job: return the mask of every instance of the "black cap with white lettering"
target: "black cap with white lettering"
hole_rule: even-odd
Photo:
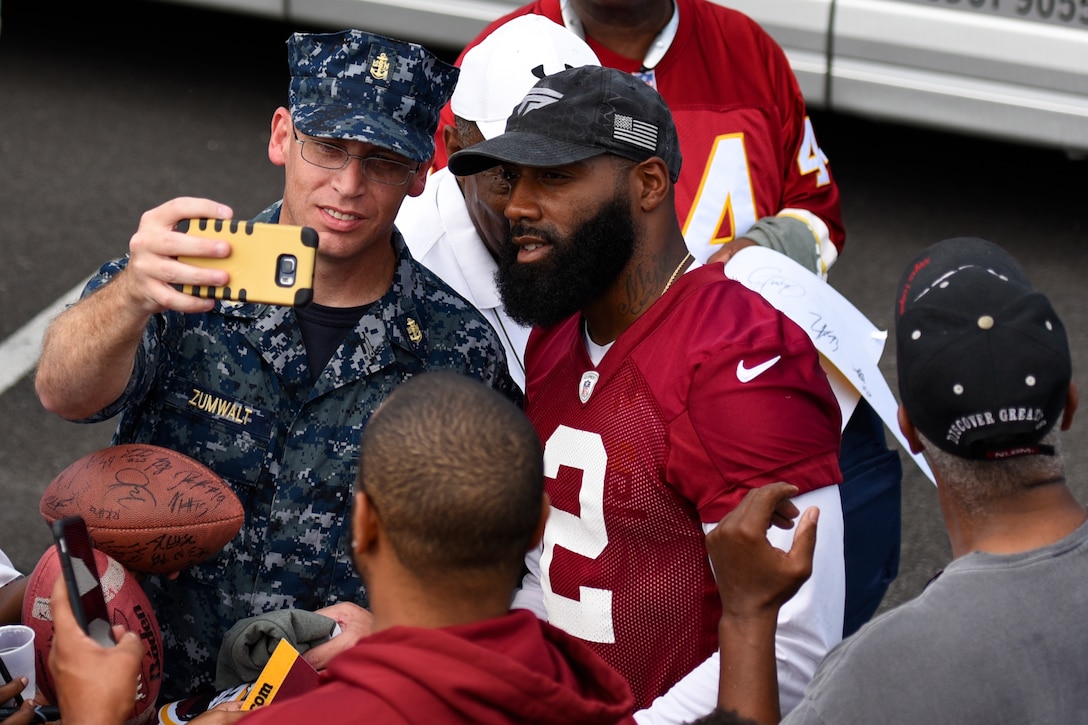
[[[1061,416],[1071,379],[1071,360],[1065,330],[1047,298],[1033,289],[1022,267],[1002,248],[982,239],[961,237],[942,241],[924,250],[908,267],[899,284],[896,305],[897,370],[901,402],[915,427],[936,446],[963,459],[994,460],[1032,454],[1053,454],[1053,448],[1038,443]]]
[[[514,108],[507,121],[505,133],[462,150],[451,156],[447,164],[453,174],[461,176],[474,174],[503,163],[533,167],[561,166],[608,153],[640,162],[657,156],[665,162],[674,183],[678,177],[682,163],[678,138],[671,112],[658,92],[638,77],[617,70],[595,66],[582,66],[544,76]]]

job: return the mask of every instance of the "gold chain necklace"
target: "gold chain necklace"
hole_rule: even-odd
[[[668,290],[674,282],[680,273],[682,269],[692,257],[690,250],[675,269],[664,288],[661,294],[663,296]]]

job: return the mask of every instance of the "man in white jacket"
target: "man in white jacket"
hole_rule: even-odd
[[[443,168],[432,173],[421,196],[406,198],[395,221],[414,258],[430,269],[474,305],[494,327],[504,345],[512,378],[524,389],[524,351],[530,328],[512,320],[505,310],[494,279],[497,249],[506,237],[507,222],[503,214],[508,187],[496,169],[458,178]],[[572,67],[599,64],[593,52],[581,38],[541,16],[531,15],[515,20],[493,34],[466,55],[456,89],[450,101],[457,125],[441,129],[447,155],[503,133],[509,112],[541,77]]]

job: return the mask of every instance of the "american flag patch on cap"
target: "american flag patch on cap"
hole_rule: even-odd
[[[657,138],[658,132],[657,127],[652,124],[637,120],[629,116],[617,114],[614,118],[613,131],[613,138],[648,150],[652,152],[657,150]]]

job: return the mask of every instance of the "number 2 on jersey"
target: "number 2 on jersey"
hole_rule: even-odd
[[[557,546],[593,560],[605,550],[608,540],[604,519],[604,487],[607,456],[601,437],[597,434],[560,425],[546,442],[544,454],[544,476],[556,479],[561,465],[581,471],[582,479],[579,494],[580,516],[552,507],[546,527],[540,564],[543,595],[550,622],[572,635],[588,641],[607,643],[615,642],[612,608],[612,591],[580,586],[578,600],[557,594],[552,588],[550,570]]]

